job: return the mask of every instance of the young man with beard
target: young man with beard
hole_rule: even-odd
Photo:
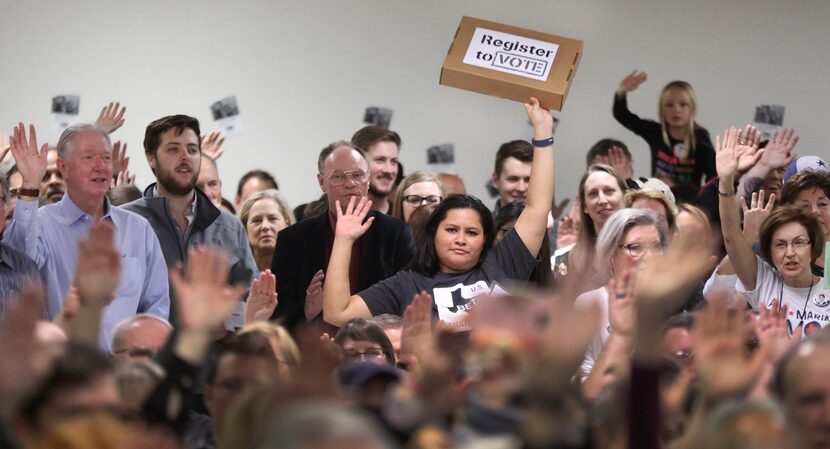
[[[399,169],[398,162],[399,150],[401,143],[400,136],[395,132],[379,126],[367,126],[357,131],[352,137],[352,143],[366,153],[370,172],[368,197],[372,202],[372,208],[386,214],[391,213],[390,198],[395,188]]]
[[[161,244],[167,266],[171,267],[180,262],[187,264],[188,247],[206,244],[220,247],[229,254],[232,264],[228,282],[232,285],[241,284],[249,286],[256,274],[256,267],[243,226],[235,216],[218,209],[204,192],[196,187],[201,165],[201,144],[199,123],[197,119],[184,115],[162,117],[146,127],[144,145],[146,157],[158,181],[148,186],[143,197],[122,207],[144,217],[149,221]],[[242,305],[225,324],[230,329],[242,326]],[[175,309],[172,309],[169,321],[175,325]]]

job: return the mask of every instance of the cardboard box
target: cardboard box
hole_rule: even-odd
[[[442,67],[439,84],[523,102],[532,96],[538,98],[544,108],[561,110],[580,60],[583,45],[582,41],[464,16],[461,21]]]

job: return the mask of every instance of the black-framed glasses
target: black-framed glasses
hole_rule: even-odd
[[[385,354],[381,348],[369,348],[364,351],[350,350],[343,349],[342,354],[348,359],[352,360],[365,359],[382,358]]]
[[[437,195],[430,195],[425,197],[418,195],[405,195],[403,199],[410,206],[430,205],[436,205],[440,203],[443,198]]]
[[[773,242],[772,247],[775,251],[786,252],[790,245],[796,250],[808,248],[811,244],[811,240],[802,238],[798,238],[790,242],[782,240],[780,240]]]
[[[339,172],[334,172],[328,176],[329,182],[334,186],[341,186],[345,184],[348,179],[357,184],[365,182],[367,178],[367,172],[360,170],[353,170],[355,171]]]
[[[633,243],[623,244],[618,247],[627,250],[630,256],[635,257],[642,257],[645,253],[649,251],[658,252],[663,252],[666,245],[660,241],[660,243],[650,244],[650,245],[639,243]]]

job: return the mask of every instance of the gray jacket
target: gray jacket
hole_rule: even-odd
[[[232,285],[242,283],[248,287],[258,273],[244,227],[237,217],[214,206],[208,197],[200,189],[195,188],[197,199],[192,227],[184,242],[180,236],[169,208],[168,200],[163,197],[152,196],[157,184],[153,183],[145,189],[143,197],[120,207],[146,218],[158,237],[168,269],[174,269],[177,262],[187,263],[187,251],[189,247],[203,245],[212,245],[220,248],[227,252],[230,260],[231,272],[227,282]],[[240,327],[244,324],[240,305],[232,317],[232,323],[226,320],[226,327]],[[170,290],[171,303],[170,320],[175,326],[176,308],[175,293],[171,285]]]

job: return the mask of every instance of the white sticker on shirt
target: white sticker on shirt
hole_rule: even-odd
[[[460,283],[450,287],[433,288],[433,294],[434,300],[438,311],[439,319],[448,323],[459,323],[468,321],[469,315],[469,311],[475,303],[475,298],[479,296],[490,292],[488,284],[484,281],[479,281],[471,285],[465,285]]]

